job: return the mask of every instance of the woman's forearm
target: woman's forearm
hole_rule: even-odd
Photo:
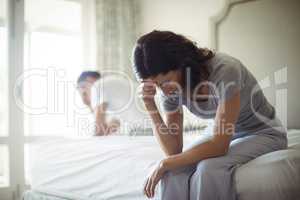
[[[161,147],[167,156],[177,154],[182,152],[182,143],[179,137],[181,136],[180,131],[182,131],[183,130],[179,127],[181,126],[173,127],[168,127],[163,120],[155,104],[151,106],[151,112],[149,108],[149,110],[150,116],[154,127],[154,131],[155,135],[159,142]]]
[[[169,170],[194,164],[202,160],[214,157],[222,156],[226,154],[229,148],[232,136],[235,131],[235,124],[237,120],[239,114],[240,104],[240,93],[238,92],[235,96],[223,103],[218,105],[218,107],[215,119],[214,135],[212,139],[209,141],[194,147],[182,153],[169,157],[163,161],[167,169]]]
[[[218,147],[218,145],[215,141],[211,140],[204,143],[198,145],[190,149],[179,154],[173,155],[172,155],[168,157],[161,162],[163,162],[162,164],[166,171],[167,170],[172,170],[183,167],[198,163],[199,161],[210,158],[222,156],[226,154],[228,147],[220,145]]]

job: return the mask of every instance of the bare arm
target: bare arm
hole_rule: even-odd
[[[165,170],[170,170],[189,165],[194,164],[204,159],[221,156],[225,155],[227,153],[230,143],[232,135],[234,132],[234,125],[239,115],[240,105],[240,94],[238,91],[237,94],[229,100],[219,105],[217,111],[215,120],[214,137],[209,141],[199,145],[182,153],[170,156],[161,162]]]
[[[174,112],[167,113],[166,116],[166,124],[163,120],[154,102],[153,101],[153,105],[150,106],[151,107],[150,116],[151,117],[155,135],[159,142],[162,149],[167,156],[177,154],[182,152],[183,144],[182,129],[183,123],[183,119],[182,108],[181,108]]]
[[[215,120],[214,137],[209,141],[198,145],[184,152],[169,156],[161,161],[148,178],[144,187],[144,192],[147,197],[153,197],[155,192],[155,188],[160,179],[162,178],[165,172],[171,170],[197,163],[198,162],[205,159],[222,156],[226,154],[229,148],[230,143],[232,135],[234,132],[234,125],[238,117],[240,108],[240,95],[238,91],[237,94],[229,100],[223,103],[219,104],[216,115]]]
[[[178,108],[176,112],[170,112],[166,113],[166,124],[164,121],[159,111],[155,102],[154,97],[156,93],[156,85],[151,82],[143,82],[142,93],[142,97],[146,108],[151,118],[154,132],[154,134],[159,142],[161,148],[167,156],[174,155],[182,152],[183,143],[182,132],[183,116],[182,111],[182,107]]]
[[[232,135],[234,132],[235,124],[240,112],[240,93],[238,90],[236,93],[231,99],[221,103],[218,106],[215,119],[214,136],[210,141],[197,145],[186,151],[182,152],[182,114],[175,113],[167,116],[167,126],[171,123],[177,123],[181,127],[178,132],[179,136],[174,138],[173,134],[169,136],[170,131],[167,127],[165,132],[161,131],[157,128],[157,124],[162,126],[166,126],[158,112],[156,106],[152,97],[155,95],[155,91],[144,86],[143,91],[143,98],[148,111],[153,111],[149,113],[155,126],[156,137],[159,139],[162,149],[164,150],[168,157],[162,160],[147,179],[146,183],[144,187],[144,192],[147,197],[153,197],[154,195],[156,185],[163,176],[165,172],[171,170],[197,163],[198,162],[205,159],[222,156],[226,154],[229,148]]]

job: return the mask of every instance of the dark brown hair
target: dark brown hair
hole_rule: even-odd
[[[133,67],[138,77],[142,79],[148,78],[152,76],[155,76],[161,73],[164,74],[170,71],[175,70],[182,70],[185,79],[188,72],[191,80],[190,85],[193,90],[201,81],[207,80],[209,75],[208,66],[205,65],[205,61],[206,61],[214,56],[214,54],[211,50],[197,47],[196,43],[179,34],[176,34],[170,31],[156,31],[156,30],[144,35],[138,39],[136,46],[133,53]]]

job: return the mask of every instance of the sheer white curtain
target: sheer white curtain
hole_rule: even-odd
[[[137,38],[139,33],[139,6],[139,0],[95,0],[96,21],[97,53],[97,66],[99,70],[119,70],[123,71],[132,76],[133,75],[131,67],[131,59],[132,49]]]
[[[97,54],[97,45],[96,40],[97,42],[96,29],[96,11],[95,7],[96,3],[95,4],[96,0],[83,0],[82,3],[82,26],[83,56],[83,60],[84,68],[92,70],[97,68],[96,56]]]

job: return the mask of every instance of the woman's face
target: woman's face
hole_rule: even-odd
[[[174,70],[164,74],[160,74],[154,77],[151,77],[147,79],[143,80],[144,81],[149,81],[154,82],[154,83],[158,88],[162,90],[162,92],[166,95],[172,95],[183,92],[182,91],[182,80],[181,71],[179,70]]]

